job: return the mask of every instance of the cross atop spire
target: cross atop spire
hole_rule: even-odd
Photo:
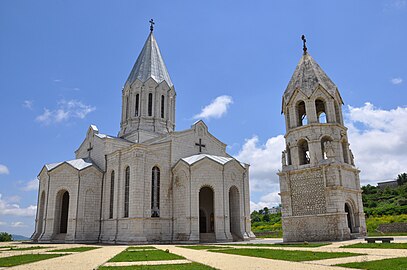
[[[303,49],[305,55],[307,53],[306,40],[305,35],[302,35],[301,38],[303,42]]]
[[[154,28],[155,21],[154,23],[153,19],[150,19],[149,24],[150,22],[150,31],[153,32]]]

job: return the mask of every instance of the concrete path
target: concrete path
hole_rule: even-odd
[[[168,248],[170,252],[184,257],[189,260],[210,266],[218,269],[227,270],[245,269],[246,270],[274,269],[285,270],[297,269],[306,270],[338,270],[338,267],[324,265],[306,264],[299,262],[290,262],[286,261],[252,257],[235,255],[229,254],[215,253],[202,250],[196,250],[178,247],[171,245],[157,245],[156,248],[164,250]],[[339,268],[342,269],[349,269],[347,268]]]
[[[128,246],[104,246],[98,249],[78,253],[50,259],[24,265],[12,267],[6,269],[21,270],[56,270],[61,269],[78,270],[95,269],[104,263],[117,254],[123,251]],[[57,248],[61,248],[60,246]]]
[[[154,265],[173,264],[183,264],[192,263],[190,262],[192,261],[180,259],[182,260],[172,260],[152,261],[144,261],[124,262],[109,262],[102,265],[104,266],[124,266],[143,265]]]

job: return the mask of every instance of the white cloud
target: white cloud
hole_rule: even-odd
[[[362,184],[373,183],[390,179],[394,179],[399,173],[407,172],[407,107],[397,107],[396,109],[386,110],[380,109],[369,103],[365,103],[365,106],[359,108],[348,106],[348,111],[345,115],[347,128],[349,128],[348,133],[350,145],[355,157],[355,163],[361,170],[361,178]]]
[[[193,117],[194,119],[205,118],[203,119],[215,118],[219,118],[226,114],[229,107],[233,102],[232,97],[226,95],[222,95],[213,100],[210,104],[204,107],[201,112]]]
[[[28,109],[31,110],[33,109],[33,101],[31,100],[24,100],[23,103],[23,107]]]
[[[392,7],[396,9],[401,9],[405,7],[406,7],[407,3],[407,1],[405,0],[393,0],[390,5]]]
[[[38,190],[39,183],[37,178],[33,178],[35,179],[29,181],[25,183],[23,188],[21,189],[24,191],[31,191]]]
[[[18,228],[27,227],[27,225],[26,225],[22,222],[20,221],[16,221],[18,222],[13,222],[11,223],[11,227]]]
[[[392,78],[390,81],[392,84],[397,85],[402,83],[403,81],[403,79],[399,77],[395,78]]]
[[[2,199],[2,194],[0,194],[0,216],[3,215],[22,216],[26,216],[31,217],[36,215],[36,210],[37,206],[33,205],[29,205],[29,206],[25,208],[21,208],[18,204],[12,203],[4,199]]]
[[[387,110],[380,109],[367,102],[363,107],[354,107],[348,106],[344,113],[345,119],[345,124],[348,128],[348,135],[351,148],[355,157],[356,166],[361,169],[360,177],[363,185],[369,184],[375,184],[378,182],[393,179],[400,173],[407,172],[407,107]],[[281,167],[281,152],[285,147],[285,141],[283,135],[279,135],[274,137],[269,138],[265,144],[259,144],[259,140],[257,136],[247,139],[236,157],[239,160],[250,164],[250,187],[252,194],[251,211],[274,206],[281,201],[278,195],[279,189],[279,182],[276,174]],[[262,196],[256,200],[253,195]]]
[[[0,226],[6,226],[8,224],[6,222],[0,221]]]
[[[0,175],[3,174],[9,174],[9,170],[7,166],[2,164],[0,164]]]
[[[40,122],[47,125],[53,123],[58,123],[69,120],[75,118],[83,119],[90,113],[96,110],[96,108],[90,105],[84,105],[81,101],[73,100],[65,101],[67,100],[62,100],[57,103],[58,108],[52,111],[47,108],[44,108],[44,113],[36,117],[36,121]]]
[[[253,136],[252,138],[246,140],[241,150],[236,156],[237,160],[250,164],[250,185],[251,191],[261,191],[273,189],[278,189],[278,176],[276,174],[281,167],[281,151],[283,151],[285,147],[285,141],[283,135],[279,135],[275,137],[269,138],[265,144],[259,146],[259,140],[257,136]]]

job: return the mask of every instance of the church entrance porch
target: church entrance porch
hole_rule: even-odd
[[[68,221],[69,205],[70,195],[69,197],[69,192],[65,190],[58,192],[56,200],[54,228],[55,228],[54,232],[55,236],[54,239],[59,240],[64,240],[68,229]]]
[[[214,193],[211,187],[201,187],[199,194],[199,222],[200,242],[212,242],[216,241],[215,233],[214,210]]]

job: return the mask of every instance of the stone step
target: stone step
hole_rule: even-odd
[[[215,233],[200,233],[200,242],[210,243],[211,242],[216,242],[216,238]]]

